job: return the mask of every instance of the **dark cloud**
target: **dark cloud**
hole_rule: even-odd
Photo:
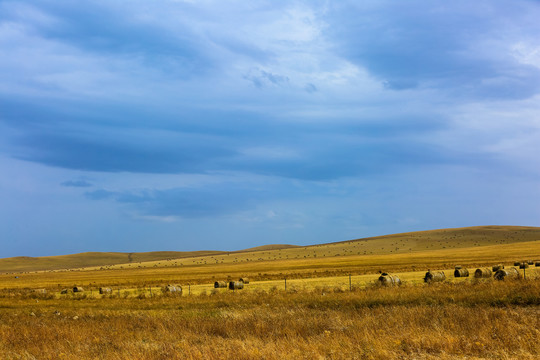
[[[54,17],[54,22],[30,23],[35,32],[45,39],[58,41],[85,52],[134,59],[147,66],[175,77],[186,78],[202,73],[216,66],[203,42],[196,33],[183,24],[184,19],[178,16],[176,24],[169,28],[163,28],[160,19],[152,17],[160,13],[148,13],[146,20],[141,17],[138,8],[122,8],[113,4],[95,3],[75,4],[68,1],[44,1],[39,3],[28,2],[34,7],[45,14]],[[184,16],[194,10],[188,3],[178,4],[173,8]],[[11,17],[22,23],[28,21],[18,12],[12,12]],[[119,11],[124,13],[119,17]],[[165,7],[162,12],[166,13]]]
[[[348,177],[358,177],[363,178],[379,174],[396,172],[408,168],[447,164],[473,164],[484,161],[489,161],[486,157],[478,155],[471,156],[464,161],[464,153],[453,153],[436,146],[399,140],[367,141],[357,138],[359,140],[343,139],[342,144],[338,145],[339,140],[333,139],[331,148],[322,146],[327,139],[317,140],[310,144],[309,152],[304,144],[305,155],[297,158],[285,159],[262,159],[241,158],[234,160],[227,164],[230,168],[272,176],[276,176],[311,181],[324,181]],[[320,145],[314,148],[314,144]]]
[[[355,118],[355,113],[363,102],[353,103],[334,94],[325,94],[312,83],[295,83],[287,75],[263,69],[266,52],[260,51],[257,43],[237,42],[232,36],[230,47],[262,63],[241,67],[251,69],[243,78],[257,87],[287,87],[301,93],[285,98],[244,100],[239,86],[231,85],[235,97],[215,104],[207,94],[213,91],[214,82],[201,77],[201,88],[191,83],[186,87],[175,87],[174,80],[168,81],[160,93],[167,100],[132,101],[65,98],[61,100],[2,96],[0,121],[15,129],[8,150],[13,157],[62,168],[93,171],[172,174],[185,173],[209,173],[215,171],[236,171],[307,180],[324,180],[392,171],[404,165],[414,166],[426,164],[468,162],[471,157],[442,146],[430,145],[429,135],[443,129],[447,119],[430,116],[431,107],[406,111],[401,116],[389,115],[392,106],[383,99]],[[540,82],[535,80],[538,70],[532,66],[519,64],[505,55],[494,54],[493,49],[481,54],[470,51],[475,44],[482,44],[493,35],[494,24],[475,7],[469,11],[462,2],[454,7],[419,3],[387,5],[383,2],[372,5],[331,5],[327,20],[332,25],[324,29],[329,43],[337,42],[335,53],[366,68],[390,90],[414,90],[423,86],[440,86],[460,97],[470,93],[485,97],[522,98],[534,93]],[[54,15],[59,21],[50,26],[46,22],[35,24],[37,34],[94,54],[130,55],[147,65],[153,61],[160,62],[158,68],[166,72],[169,61],[203,69],[211,62],[221,60],[207,54],[208,38],[199,43],[201,35],[180,20],[167,31],[157,22],[132,18],[129,11],[118,17],[119,5],[91,4],[84,6],[46,1],[33,6]],[[249,153],[250,148],[286,149],[292,156],[267,156]],[[321,122],[316,116],[304,115],[292,120],[287,119],[290,113],[314,113],[328,104],[327,116]],[[322,105],[305,102],[305,91],[321,93],[321,98],[331,99]],[[188,4],[179,4],[175,11],[196,11]],[[179,89],[178,102],[170,101],[176,96],[165,89]],[[334,69],[321,65],[320,75]],[[342,118],[332,112],[333,107],[345,114]],[[194,104],[182,98],[200,98]],[[151,97],[153,89],[142,91]],[[250,99],[257,98],[252,94],[244,94]],[[241,64],[223,62],[223,66]],[[292,65],[291,74],[299,71]]]
[[[339,45],[336,49],[346,58],[363,67],[382,81],[387,88],[395,90],[411,89],[421,85],[449,90],[453,96],[515,99],[528,98],[540,92],[540,69],[520,62],[512,55],[508,39],[514,38],[514,42],[521,41],[524,35],[531,36],[531,23],[526,24],[530,9],[525,2],[506,6],[499,3],[480,1],[473,5],[469,2],[460,1],[449,4],[429,3],[415,1],[404,3],[394,3],[389,7],[384,1],[374,6],[360,5],[356,3],[337,7],[331,32]],[[535,25],[536,34],[540,36],[540,27]],[[496,22],[503,17],[505,22]]]
[[[89,187],[93,186],[93,184],[85,180],[69,180],[61,183],[62,186],[69,187]]]
[[[248,74],[244,75],[244,79],[251,81],[256,88],[262,88],[268,86],[283,86],[289,83],[289,79],[287,76],[276,74],[262,70],[258,69],[249,72]]]
[[[192,139],[172,139],[168,143],[160,144],[158,138],[147,139],[146,143],[137,143],[135,139],[124,139],[115,141],[115,139],[85,138],[46,134],[39,134],[23,137],[17,145],[23,149],[15,156],[20,159],[39,162],[47,165],[71,169],[110,172],[169,173],[200,173],[213,168],[212,164],[218,157],[231,156],[233,150],[206,141],[202,138]]]
[[[100,114],[84,111],[84,106],[75,112],[76,105],[63,103],[55,105],[51,103],[48,107],[40,106],[29,107],[21,106],[7,112],[0,120],[19,130],[20,136],[11,138],[11,155],[17,158],[68,169],[109,172],[156,173],[167,174],[190,173],[208,173],[214,171],[242,171],[273,176],[311,180],[324,180],[389,171],[403,164],[415,164],[457,161],[456,156],[441,148],[408,139],[444,129],[446,121],[444,117],[432,115],[372,116],[367,119],[330,121],[321,123],[294,123],[278,121],[269,116],[251,112],[229,111],[198,111],[186,107],[180,122],[165,113],[155,113],[149,123],[147,110],[112,108]],[[280,149],[298,154],[290,156],[260,156],[249,152],[249,148]],[[124,116],[129,116],[130,121],[126,122]],[[114,122],[106,123],[110,117]]]
[[[133,191],[122,191],[112,192],[103,189],[85,193],[86,198],[94,200],[112,199],[117,202],[129,205],[141,216],[194,218],[218,216],[229,214],[255,206],[262,198],[268,198],[264,191],[250,188],[245,186],[241,187],[229,184],[228,186],[214,186],[210,188],[178,188],[162,190],[148,189]]]

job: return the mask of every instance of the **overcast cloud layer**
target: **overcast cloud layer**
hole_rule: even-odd
[[[449,3],[418,1],[350,1],[175,1],[81,1],[0,1],[0,200],[1,257],[24,255],[37,256],[92,251],[124,251],[237,249],[272,243],[310,244],[416,230],[490,224],[540,226],[540,4],[535,1],[456,1]]]

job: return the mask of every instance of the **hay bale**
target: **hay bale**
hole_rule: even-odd
[[[527,260],[527,264],[529,265],[533,265],[534,263],[534,261],[532,260]]]
[[[479,268],[475,270],[474,277],[477,278],[491,278],[492,274],[492,270],[488,268]]]
[[[163,288],[163,292],[166,293],[172,293],[180,295],[182,294],[182,287],[179,285],[173,285],[169,284]]]
[[[216,281],[214,284],[214,288],[227,288],[227,282],[223,281]]]
[[[427,283],[444,281],[446,278],[445,273],[442,271],[435,271],[427,270],[429,271],[425,274],[424,281],[425,282]]]
[[[229,284],[229,290],[233,290],[242,289],[244,288],[244,283],[239,281],[238,282],[234,281],[230,281]]]
[[[455,269],[454,273],[454,277],[458,278],[459,277],[469,277],[469,273],[468,269],[464,269],[460,268],[461,269]]]
[[[535,265],[536,267],[540,267],[540,261],[536,261]]]
[[[501,269],[504,269],[504,265],[500,264],[498,265],[496,265],[492,267],[492,270],[494,273]]]
[[[522,262],[519,266],[520,269],[525,269],[529,268],[529,264],[526,262]]]
[[[68,294],[69,290],[67,289],[63,289],[63,291],[62,289],[60,293],[63,294]]]
[[[516,263],[515,261],[513,265],[516,266],[518,266],[522,263],[518,261],[516,261]]]
[[[240,277],[239,281],[244,283],[245,284],[249,284],[249,278],[245,277],[241,278]]]
[[[72,290],[75,293],[80,292],[84,292],[84,289],[82,287],[78,286],[74,286]]]
[[[455,267],[455,271],[456,270],[462,269],[462,266],[460,265],[456,265]]]
[[[401,285],[401,281],[397,275],[391,275],[387,273],[382,273],[378,279],[379,283],[384,286],[397,286]]]
[[[43,288],[39,288],[41,289],[34,289],[33,292],[41,294],[46,294],[47,292],[47,290]]]
[[[513,267],[512,268],[506,269],[501,269],[496,272],[494,276],[494,278],[498,280],[513,279],[519,279],[520,275],[518,269],[517,269]]]
[[[112,293],[112,289],[110,288],[100,287],[99,289],[99,293],[102,294],[107,294]]]

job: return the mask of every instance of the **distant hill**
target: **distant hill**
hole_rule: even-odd
[[[106,266],[121,264],[140,263],[144,262],[186,258],[213,255],[218,255],[227,252],[217,251],[197,251],[187,252],[165,251],[158,251],[154,252],[131,253],[113,252],[89,252],[67,255],[40,257],[27,257],[25,256],[0,259],[0,272],[26,271],[53,270],[70,269],[87,267]]]
[[[19,257],[0,259],[0,272],[15,272],[70,269],[90,267],[103,267],[116,268],[123,264],[132,268],[145,267],[183,266],[209,264],[218,264],[282,260],[306,259],[321,257],[340,257],[347,256],[403,254],[433,250],[470,248],[494,245],[506,245],[521,242],[540,241],[540,227],[506,226],[479,226],[474,227],[432,230],[396,234],[306,246],[300,246],[281,244],[267,245],[236,251],[200,251],[184,252],[166,251],[135,253],[103,252],[91,252],[69,255],[42,257]]]
[[[458,248],[483,245],[491,245],[540,240],[540,227],[514,226],[499,226],[491,225],[489,226],[480,226],[431,230],[385,235],[344,241],[326,244],[321,245],[334,245],[347,243],[360,242],[378,243],[390,245],[395,245],[399,248],[400,244],[407,245],[426,250],[444,248]]]
[[[271,245],[265,245],[246,249],[238,251],[239,252],[253,252],[260,251],[277,250],[295,248],[299,248],[302,246],[283,244],[275,244]]]

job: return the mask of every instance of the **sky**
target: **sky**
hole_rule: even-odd
[[[58,255],[90,251],[233,250],[278,243],[306,245],[411,231],[482,225],[540,225],[540,2],[519,0],[437,1],[230,1],[226,0],[94,1],[0,1],[0,257]]]

